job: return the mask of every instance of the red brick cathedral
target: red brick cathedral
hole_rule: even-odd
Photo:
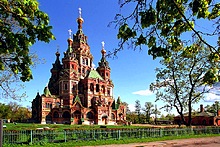
[[[112,125],[120,122],[121,123],[125,122],[126,118],[126,106],[122,104],[120,97],[118,97],[116,101],[113,97],[113,90],[114,86],[110,76],[111,74],[111,70],[105,56],[106,52],[104,48],[104,43],[102,41],[101,58],[96,69],[92,67],[93,56],[90,52],[90,48],[87,41],[87,36],[83,33],[82,26],[84,21],[81,15],[81,10],[80,11],[78,20],[77,18],[78,28],[77,32],[72,37],[70,29],[69,31],[70,36],[68,40],[68,49],[64,52],[64,56],[60,62],[60,53],[56,51],[56,59],[51,70],[51,76],[49,80],[48,86],[46,86],[42,95],[41,96],[38,92],[36,98],[32,102],[32,119],[36,122],[44,124],[47,123],[72,124],[97,124],[102,125],[107,124]]]

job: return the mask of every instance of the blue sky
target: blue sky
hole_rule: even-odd
[[[50,23],[53,27],[53,32],[57,40],[52,41],[48,44],[40,42],[31,47],[31,51],[37,53],[39,58],[47,60],[45,64],[38,64],[36,68],[33,68],[33,73],[34,79],[24,85],[27,87],[23,90],[27,93],[28,98],[21,103],[23,106],[31,106],[31,102],[38,92],[42,94],[44,88],[48,82],[51,75],[50,70],[55,60],[55,53],[58,48],[63,58],[63,53],[67,48],[68,30],[71,29],[75,34],[77,30],[77,25],[76,20],[78,16],[78,7],[82,8],[82,17],[84,20],[83,28],[84,34],[88,36],[88,43],[90,46],[91,52],[94,57],[94,63],[96,66],[101,58],[101,42],[105,41],[105,50],[110,51],[117,47],[118,43],[117,36],[117,29],[114,28],[114,24],[108,28],[108,24],[114,19],[115,14],[121,12],[118,4],[118,0],[71,0],[39,0],[40,5],[40,9],[48,14],[50,18]],[[152,57],[147,54],[147,47],[143,47],[143,51],[134,51],[131,49],[126,49],[117,54],[118,57],[113,59],[111,58],[108,59],[111,69],[111,75],[114,85],[114,97],[116,98],[120,95],[121,99],[129,104],[131,110],[132,110],[136,100],[139,99],[143,108],[145,102],[151,102],[155,105],[155,95],[149,91],[149,86],[151,82],[154,82],[155,78],[155,73],[154,69],[160,65],[158,60],[153,60]],[[160,107],[164,104],[158,101],[156,106]],[[213,103],[201,101],[204,105]],[[128,6],[127,8],[128,12],[130,12]],[[127,13],[126,10],[122,13]]]

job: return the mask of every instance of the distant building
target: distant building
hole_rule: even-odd
[[[42,95],[41,96],[38,92],[36,98],[32,102],[32,121],[44,124],[47,123],[76,124],[114,124],[120,122],[122,123],[126,121],[126,106],[122,104],[120,97],[118,97],[116,101],[113,97],[113,90],[114,86],[112,81],[110,77],[111,71],[109,64],[105,57],[106,52],[104,48],[104,43],[102,41],[101,58],[96,69],[92,67],[93,56],[90,52],[90,48],[87,42],[87,36],[83,33],[82,26],[84,21],[81,15],[81,10],[78,20],[77,18],[78,28],[76,34],[74,34],[72,39],[71,30],[68,31],[70,35],[68,41],[67,39],[68,45],[66,52],[64,52],[64,56],[61,62],[59,58],[60,54],[57,50],[56,55],[56,59],[51,70],[51,77],[49,80],[48,86],[46,86]]]
[[[217,115],[217,116],[213,113],[207,112],[204,110],[203,105],[200,105],[200,111],[198,112],[192,112],[192,123],[190,124],[194,125],[198,125],[211,126],[215,125],[216,126],[220,126],[220,110],[218,110]],[[177,124],[181,124],[182,122],[182,120],[179,114],[178,116],[174,117],[174,123]],[[184,118],[187,122],[188,120],[188,113],[185,113],[184,116]]]

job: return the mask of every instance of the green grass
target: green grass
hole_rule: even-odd
[[[58,130],[71,129],[96,129],[100,128],[100,125],[73,125],[57,124],[43,124],[27,123],[17,123],[16,125],[12,123],[5,123],[4,125],[8,126],[7,127],[3,129],[6,130],[34,130],[38,128],[41,128],[48,127],[52,129],[56,130],[60,131]],[[120,129],[127,128],[145,128],[147,127],[130,126],[123,126],[117,125],[119,126],[108,125],[107,128],[122,128]]]
[[[15,144],[5,145],[2,147],[29,147],[29,146],[33,147],[37,147],[41,146],[48,147],[60,146],[65,147],[71,147],[88,146],[96,146],[100,145],[117,144],[121,144],[138,143],[154,142],[157,141],[174,140],[179,139],[196,138],[209,137],[213,137],[220,136],[220,135],[216,134],[207,135],[203,134],[204,135],[193,135],[175,136],[169,136],[158,138],[149,138],[135,139],[117,140],[111,140],[93,141],[78,141],[74,142],[58,143],[49,143],[39,142],[38,144],[30,145],[19,145]]]
[[[191,135],[187,134],[189,135],[177,136],[173,136],[157,137],[145,138],[139,139],[141,138],[134,139],[126,138],[128,139],[115,140],[113,139],[109,140],[85,141],[72,141],[64,143],[47,143],[43,141],[40,141],[36,144],[31,145],[27,144],[20,145],[16,144],[4,144],[4,146],[2,147],[26,147],[31,146],[35,147],[42,146],[49,147],[60,146],[65,147],[90,146],[94,146],[112,144],[122,144],[135,143],[152,142],[157,141],[172,140],[177,139],[192,138],[207,137],[216,136],[220,136],[220,135],[216,134],[206,135],[208,134],[196,135]],[[37,128],[41,128],[48,127],[53,129],[54,130],[61,131],[65,129],[81,129],[85,130],[92,129],[97,129],[101,127],[98,125],[86,126],[88,125],[73,125],[53,124],[37,124],[31,123],[33,124],[21,123],[17,123],[16,125],[12,123],[7,123],[3,125],[8,126],[3,130],[34,130]],[[149,128],[149,126],[123,126],[105,126],[108,128],[125,129],[130,128]]]

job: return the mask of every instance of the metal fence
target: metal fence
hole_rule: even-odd
[[[66,130],[62,131],[50,130],[34,130],[14,131],[10,131],[4,130],[3,133],[3,144],[17,144],[24,143],[33,144],[43,142],[65,142],[70,141],[91,140],[109,140],[113,139],[114,140],[138,138],[151,138],[155,137],[174,136],[184,135],[195,134],[195,135],[202,134],[219,134],[220,130],[220,127],[198,127],[194,128],[166,128],[162,129],[158,128],[154,128],[132,129],[108,129],[86,130]]]

